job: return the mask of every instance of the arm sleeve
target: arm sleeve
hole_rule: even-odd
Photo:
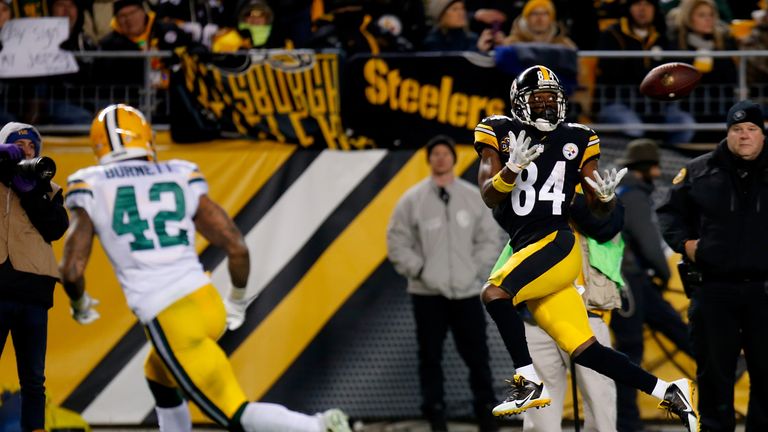
[[[387,251],[388,257],[397,272],[402,275],[409,278],[417,278],[420,274],[424,264],[423,257],[417,245],[418,241],[418,227],[411,221],[410,212],[411,203],[406,197],[402,199],[398,203],[390,220],[387,230]]]
[[[53,190],[50,182],[46,182],[29,192],[20,195],[21,204],[30,220],[33,225],[41,235],[45,241],[49,243],[59,239],[64,235],[69,225],[68,215],[63,204],[63,195],[61,189],[58,189],[55,194],[50,194]]]
[[[693,240],[699,238],[698,227],[694,214],[695,208],[693,202],[690,200],[689,195],[691,184],[687,176],[684,179],[671,187],[665,200],[661,206],[657,209],[657,213],[661,230],[663,237],[667,243],[674,251],[685,255],[685,249],[684,244],[686,240]],[[683,170],[678,176],[685,174]]]
[[[601,243],[611,240],[622,231],[624,224],[624,207],[619,199],[616,201],[616,205],[611,213],[604,218],[600,218],[594,215],[588,207],[586,199],[583,194],[576,194],[570,209],[571,217],[579,232]]]
[[[600,140],[597,134],[592,130],[587,128],[590,132],[584,152],[579,166],[580,169],[588,162],[593,159],[599,159],[600,155]]]
[[[624,225],[624,234],[628,238],[634,254],[638,256],[644,264],[651,267],[657,277],[667,281],[670,276],[670,270],[661,243],[661,238],[656,226],[652,221],[652,209],[648,198],[640,190],[629,190],[620,197],[626,209]]]

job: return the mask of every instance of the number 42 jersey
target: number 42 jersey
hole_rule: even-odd
[[[492,116],[482,120],[476,127],[474,134],[475,148],[482,157],[483,147],[490,147],[499,154],[502,164],[509,159],[510,142],[509,131],[516,137],[523,128],[531,139],[531,146],[542,144],[545,151],[519,174],[509,198],[503,201],[493,209],[494,218],[510,234],[510,245],[517,251],[557,230],[570,229],[568,221],[570,204],[580,180],[580,172],[583,164],[600,156],[599,138],[592,129],[577,123],[562,123],[552,132],[542,132],[524,125],[516,119],[504,116]]]
[[[171,304],[209,282],[209,278],[203,270],[195,249],[195,228],[193,218],[197,210],[200,197],[208,192],[207,183],[195,164],[180,160],[157,162],[133,160],[81,169],[70,176],[65,204],[69,209],[81,208],[87,212],[117,275],[129,306],[142,322],[149,322],[161,311]]]

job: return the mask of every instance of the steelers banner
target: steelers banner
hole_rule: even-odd
[[[306,50],[270,50],[251,52],[248,56],[223,55],[204,60],[185,52],[180,53],[180,69],[172,75],[171,92],[171,133],[176,142],[195,142],[233,133],[263,140],[267,139],[279,142],[296,144],[304,148],[317,148],[348,149],[350,145],[341,125],[339,87],[339,55],[330,53],[319,54]]]
[[[344,90],[342,102],[345,126],[360,140],[367,138],[373,141],[376,147],[389,148],[418,148],[434,135],[443,134],[451,136],[459,143],[472,144],[474,127],[484,118],[491,115],[508,113],[508,92],[513,77],[501,71],[496,65],[492,57],[475,53],[441,53],[433,55],[356,56],[347,61],[344,70]]]

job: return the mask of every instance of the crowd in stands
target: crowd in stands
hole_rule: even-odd
[[[712,97],[731,100],[738,76],[735,59],[709,56],[711,50],[764,49],[768,44],[767,0],[580,0],[576,1],[552,0],[280,0],[28,0],[1,0],[0,5],[0,28],[9,18],[63,16],[70,20],[70,37],[60,47],[77,52],[98,50],[125,51],[171,50],[182,46],[193,52],[220,53],[265,48],[341,49],[345,54],[434,51],[471,51],[493,54],[495,48],[525,43],[552,44],[578,50],[695,50],[703,53],[696,57],[679,59],[692,64],[704,74],[703,83],[726,88]],[[608,100],[616,97],[624,85],[635,87],[649,69],[670,58],[650,57],[625,59],[607,58],[582,64],[579,80],[582,87],[609,86],[612,92],[594,96]],[[100,59],[79,56],[80,73],[62,79],[62,83],[140,85],[144,84],[144,59]],[[603,105],[583,107],[596,120],[631,123],[654,120],[647,107]],[[663,121],[688,123],[707,120],[723,111],[711,106],[696,107],[694,116],[672,104],[651,112]],[[768,57],[755,57],[748,61],[749,82],[767,82]],[[161,88],[168,85],[168,65],[155,58],[149,79],[154,87]],[[26,119],[26,121],[74,122],[72,118]],[[683,141],[692,138],[688,133],[669,139]]]

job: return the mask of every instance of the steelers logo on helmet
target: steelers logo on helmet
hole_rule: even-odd
[[[510,97],[513,116],[526,125],[535,126],[539,131],[548,132],[553,130],[565,119],[567,98],[559,79],[554,72],[545,66],[538,65],[529,68],[520,73],[513,82],[510,89]]]
[[[145,158],[151,160],[156,160],[156,154],[153,142],[153,135],[151,127],[141,112],[133,107],[123,104],[113,104],[100,111],[92,123],[90,133],[92,148],[100,164],[105,164],[128,159]]]

